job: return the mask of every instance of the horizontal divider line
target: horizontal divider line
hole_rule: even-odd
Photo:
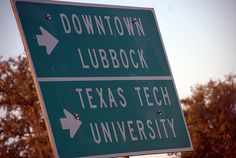
[[[126,76],[120,77],[122,76],[114,77],[107,76],[105,77],[39,77],[38,80],[40,82],[55,82],[72,81],[128,81],[143,80],[141,81],[150,80],[173,80],[172,76]]]

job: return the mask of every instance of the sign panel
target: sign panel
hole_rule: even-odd
[[[192,146],[183,116],[171,72],[164,49],[153,9],[145,8],[112,6],[63,2],[56,2],[21,0],[13,0],[12,4],[16,15],[33,72],[53,147],[58,157],[109,157],[159,153],[191,150]]]

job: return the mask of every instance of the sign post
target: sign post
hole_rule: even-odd
[[[65,2],[30,0],[12,0],[12,4],[25,47],[27,52],[44,115],[54,151],[58,157],[110,157],[185,151],[192,150],[192,146],[181,109],[174,82],[168,62],[153,9],[144,8],[113,6]]]

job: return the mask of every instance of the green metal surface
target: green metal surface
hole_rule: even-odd
[[[109,157],[121,155],[134,155],[166,152],[191,150],[191,144],[179,103],[174,83],[162,43],[155,17],[152,9],[108,6],[98,6],[78,3],[46,2],[34,2],[16,1],[15,4],[27,44],[31,60],[49,121],[58,156],[62,158],[73,157]],[[64,108],[73,114],[78,114],[82,124],[74,136],[70,138],[70,131],[62,129],[61,118],[65,118]],[[40,46],[38,36],[43,34],[40,26],[59,41],[50,54],[46,54],[46,46]]]

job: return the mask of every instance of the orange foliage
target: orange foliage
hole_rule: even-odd
[[[31,157],[32,158],[48,158],[53,157],[46,130],[35,89],[30,71],[27,62],[26,58],[20,56],[16,59],[2,60],[0,57],[0,157],[3,158]]]
[[[224,81],[219,80],[215,81],[210,80],[206,85],[197,85],[192,91],[192,96],[181,101],[185,108],[185,116],[188,126],[192,140],[194,151],[192,152],[186,152],[181,154],[181,157],[186,158],[235,158],[236,156],[236,75],[231,74],[226,77]]]

